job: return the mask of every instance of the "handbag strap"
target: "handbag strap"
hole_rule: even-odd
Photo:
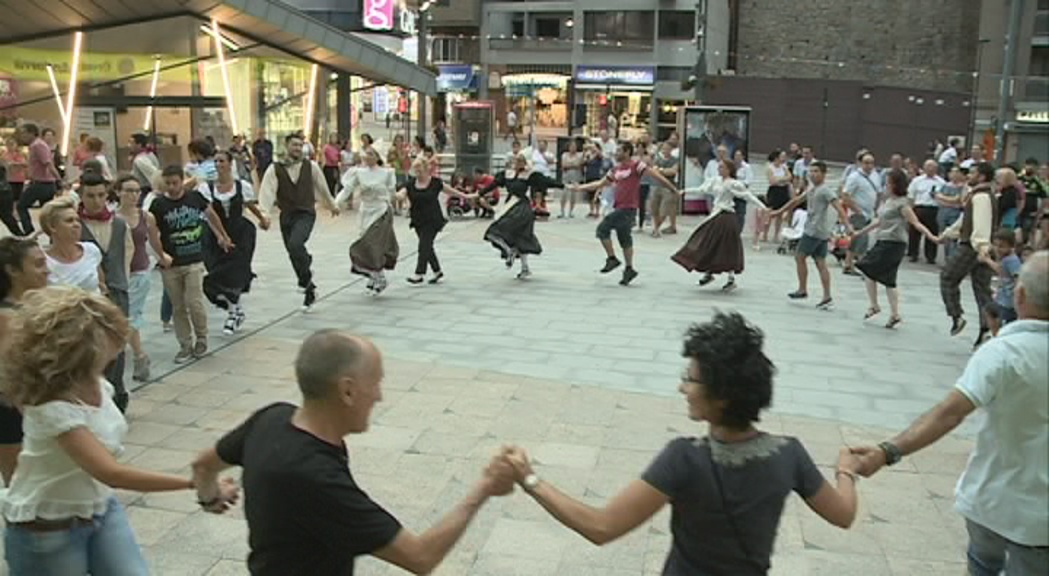
[[[723,509],[733,533],[748,563],[750,563],[762,573],[766,570],[762,563],[752,556],[733,515],[728,505],[725,493],[719,465],[715,461],[713,457],[713,441],[708,439],[708,456],[712,473],[714,478]]]

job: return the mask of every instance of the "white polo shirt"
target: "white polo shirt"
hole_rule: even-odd
[[[1049,546],[1049,400],[1049,320],[1019,320],[1005,326],[996,337],[984,344],[971,358],[955,388],[986,413],[966,468],[957,484],[955,509],[963,516],[1014,542],[1027,546],[1040,547]]]

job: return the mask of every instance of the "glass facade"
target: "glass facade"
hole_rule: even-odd
[[[128,142],[134,132],[155,132],[161,162],[184,164],[187,160],[186,144],[192,139],[210,136],[221,145],[228,144],[235,131],[250,136],[260,127],[280,149],[285,134],[304,130],[312,64],[228,31],[223,31],[223,46],[231,103],[226,102],[226,83],[209,23],[189,15],[83,33],[75,107],[70,130],[70,155],[82,135],[97,136],[104,142],[104,153],[114,167],[129,169]],[[0,138],[12,134],[17,123],[30,122],[55,129],[61,139],[64,123],[53,86],[59,91],[64,106],[71,76],[73,33],[0,47]],[[330,128],[334,132],[338,115],[334,82],[327,70],[318,71],[318,82],[322,87],[316,108],[314,142],[323,142]],[[148,104],[157,68],[155,97],[169,100],[151,110]],[[48,67],[54,72],[54,85]]]

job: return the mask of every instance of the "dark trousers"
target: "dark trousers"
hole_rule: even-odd
[[[167,324],[171,322],[174,314],[173,307],[170,297],[166,289],[164,289],[161,302],[160,313],[162,323]]]
[[[122,350],[111,363],[106,366],[104,373],[105,377],[113,386],[115,391],[114,401],[122,412],[127,408],[129,396],[124,383],[125,367],[125,354],[122,348]],[[128,292],[124,290],[109,288],[108,298],[127,316],[129,312],[129,299]]]
[[[911,260],[917,259],[919,252],[919,244],[924,240],[924,255],[926,260],[930,263],[935,263],[937,258],[938,245],[928,239],[923,237],[922,233],[910,225],[909,230],[908,255]],[[939,208],[934,206],[915,206],[914,211],[919,221],[934,235],[939,234],[939,227],[937,221]]]
[[[970,276],[973,293],[979,309],[979,318],[981,330],[987,330],[987,322],[983,312],[992,301],[991,280],[993,273],[992,268],[978,261],[978,253],[969,243],[959,245],[951,259],[947,262],[940,275],[940,284],[941,296],[948,315],[952,318],[960,318],[963,314],[961,300],[960,285],[966,276]]]
[[[418,242],[417,261],[415,270],[415,274],[418,276],[425,274],[428,266],[436,274],[441,272],[440,264],[437,258],[434,246],[434,241],[440,229],[429,227],[416,227],[415,231],[418,237]]]
[[[638,227],[643,229],[646,217],[646,210],[651,189],[650,185],[642,184],[639,189],[640,195],[640,199],[638,213]]]
[[[57,190],[57,186],[55,182],[31,182],[24,189],[17,205],[23,231],[26,235],[30,234],[35,230],[29,210],[38,203],[42,205],[47,202],[53,199]]]
[[[738,198],[734,198],[734,210],[737,217],[738,226],[741,233],[744,231],[746,220],[747,208],[747,201]]]
[[[340,174],[338,166],[324,166],[322,170],[331,195],[334,196],[337,194],[337,188],[339,184],[339,178]]]
[[[14,203],[15,201],[14,192],[12,188],[0,184],[0,219],[13,236],[23,236],[21,228],[14,215]]]
[[[299,211],[293,212],[286,212],[282,211],[279,220],[282,238],[293,268],[298,280],[298,286],[305,289],[312,285],[312,274],[311,270],[312,258],[306,247],[316,220],[316,214],[312,212]]]

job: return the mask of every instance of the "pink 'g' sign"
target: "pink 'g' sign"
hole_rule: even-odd
[[[395,0],[363,0],[363,25],[365,29],[386,31],[394,29],[394,4]]]

